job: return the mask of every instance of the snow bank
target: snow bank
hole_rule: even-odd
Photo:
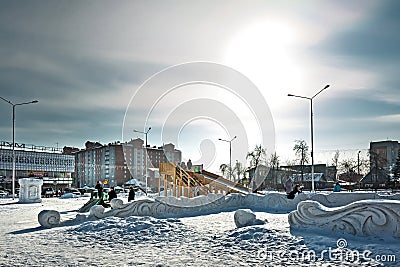
[[[72,193],[66,193],[64,194],[59,198],[64,199],[74,198],[78,198],[81,197],[77,195]]]

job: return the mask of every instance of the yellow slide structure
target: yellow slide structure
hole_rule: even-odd
[[[204,170],[199,172],[195,172],[184,170],[180,167],[168,162],[169,163],[160,163],[159,171],[161,178],[159,181],[159,193],[160,195],[161,179],[164,183],[164,196],[167,196],[167,192],[168,190],[172,191],[172,195],[178,197],[182,196],[189,197],[194,197],[200,195],[205,195],[211,193],[221,193],[225,194],[234,193],[249,194],[249,189],[240,184],[233,182],[218,175]]]

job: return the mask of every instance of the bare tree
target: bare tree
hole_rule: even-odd
[[[258,183],[261,183],[261,177],[259,177],[257,172],[257,168],[261,163],[265,163],[266,161],[266,150],[260,145],[256,145],[255,149],[252,151],[247,153],[246,158],[247,159],[249,159],[250,163],[250,168],[254,168],[254,174],[250,181],[252,190],[255,190],[258,185]]]
[[[243,179],[246,172],[246,170],[243,166],[242,163],[241,163],[238,161],[236,161],[236,163],[233,169],[234,170],[232,170],[236,177],[235,177],[238,182],[240,179],[240,177],[243,177]]]
[[[332,165],[336,167],[338,167],[338,162],[340,154],[339,150],[336,150],[334,155],[332,159]]]
[[[269,160],[269,165],[274,169],[278,169],[279,167],[280,162],[279,157],[276,153],[277,152],[275,152],[271,154]]]
[[[286,166],[292,166],[296,165],[296,160],[288,159],[285,161]]]
[[[398,157],[397,157],[395,165],[393,169],[394,188],[396,188],[396,182],[397,184],[400,180],[400,148],[398,151]]]
[[[231,172],[229,164],[221,164],[219,168],[222,173],[223,176],[229,177]]]
[[[301,177],[302,183],[304,180],[303,176],[304,172],[304,165],[309,162],[308,151],[309,148],[307,144],[304,140],[295,140],[295,145],[293,149],[294,150],[297,157],[301,166]]]
[[[247,153],[246,159],[250,159],[250,167],[253,168],[257,168],[258,165],[266,161],[266,150],[260,145],[256,145],[255,149],[252,151]]]
[[[354,172],[357,166],[357,164],[356,160],[349,158],[347,159],[345,159],[340,162],[339,163],[337,167],[338,167],[339,172],[343,173],[347,173]]]
[[[276,171],[278,170],[280,162],[279,157],[276,153],[277,152],[275,152],[271,154],[269,160],[269,164],[272,170],[272,177],[273,181],[272,182],[275,187],[277,186],[277,173]]]
[[[375,182],[377,185],[378,176],[378,172],[380,169],[384,169],[381,167],[384,166],[387,164],[387,160],[378,153],[375,151],[373,151],[369,150],[369,152],[371,160],[371,171],[373,167],[374,169],[375,167],[375,175],[376,179]]]
[[[385,158],[378,153],[374,151],[369,150],[369,154],[371,159],[371,170],[374,167],[376,167],[376,169],[382,169],[382,166],[384,166],[388,163],[387,162],[386,158]]]
[[[364,158],[360,158],[359,164],[360,174],[363,174],[361,175],[368,173],[370,166],[370,164],[369,159]]]

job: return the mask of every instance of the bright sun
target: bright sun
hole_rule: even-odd
[[[256,23],[242,30],[233,38],[228,47],[225,57],[228,66],[230,66],[241,72],[253,81],[261,91],[271,106],[279,106],[284,101],[288,90],[298,89],[301,84],[301,79],[300,70],[293,54],[293,49],[296,44],[296,36],[294,30],[286,24],[274,22],[265,22],[261,23]]]

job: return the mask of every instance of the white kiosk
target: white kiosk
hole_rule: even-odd
[[[20,179],[19,180],[20,187],[19,198],[19,203],[41,203],[41,188],[43,184],[43,180],[42,179],[30,178],[22,178]]]

